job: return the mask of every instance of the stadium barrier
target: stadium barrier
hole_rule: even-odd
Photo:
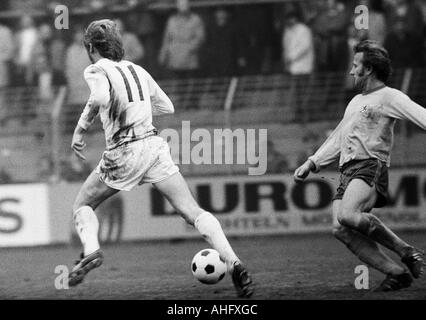
[[[50,214],[48,198],[49,186],[41,184],[24,184],[20,185],[10,185],[0,186],[0,246],[5,247],[39,245],[44,245],[52,243],[55,239],[51,238],[50,220],[51,216]]]
[[[330,232],[332,223],[331,208],[332,200],[339,176],[334,173],[315,174],[303,184],[294,184],[291,175],[242,176],[236,177],[198,178],[187,179],[190,187],[202,207],[214,213],[220,221],[227,235],[232,236],[272,235],[319,232]],[[74,237],[71,216],[72,203],[81,184],[63,184],[53,185],[30,184],[26,185],[14,185],[0,188],[0,246],[22,246],[67,243]],[[166,201],[151,187],[147,185],[128,192],[124,192],[115,196],[97,210],[101,226],[100,235],[102,242],[161,239],[182,239],[199,237],[198,233],[174,212]],[[395,229],[426,229],[426,171],[419,169],[392,170],[390,178],[390,203],[387,207],[374,211],[386,224]]]

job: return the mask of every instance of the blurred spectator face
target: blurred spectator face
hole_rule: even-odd
[[[215,20],[217,25],[222,26],[226,25],[226,24],[228,20],[228,13],[224,9],[220,9],[216,11],[215,12]]]
[[[34,26],[34,22],[32,18],[32,17],[25,15],[21,18],[20,23],[20,25],[22,29],[25,29],[30,28]]]
[[[177,0],[177,9],[179,13],[187,13],[189,10],[189,0]]]
[[[285,22],[286,26],[291,27],[297,24],[298,20],[298,19],[295,13],[289,13],[285,18]]]
[[[53,33],[51,26],[47,24],[42,24],[39,28],[39,34],[41,39],[44,40],[50,39],[52,37]]]

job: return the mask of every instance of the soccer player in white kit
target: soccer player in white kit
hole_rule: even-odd
[[[121,38],[113,21],[106,19],[91,22],[84,35],[84,45],[93,64],[86,68],[84,75],[90,89],[90,96],[75,129],[72,141],[72,148],[77,156],[84,160],[83,150],[85,146],[84,134],[99,113],[105,134],[106,148],[98,165],[81,187],[73,206],[73,219],[84,250],[69,276],[69,285],[74,286],[82,282],[88,272],[102,264],[103,256],[98,239],[99,223],[94,211],[100,203],[121,190],[130,190],[137,185],[150,182],[161,193],[189,224],[194,226],[213,248],[217,250],[226,263],[239,297],[250,297],[253,292],[251,277],[232,249],[218,221],[212,214],[201,209],[193,197],[185,181],[171,158],[167,142],[157,135],[157,131],[152,124],[152,116],[173,113],[174,109],[172,102],[149,74],[142,67],[122,59],[124,55]]]
[[[400,91],[385,85],[391,71],[390,61],[387,51],[374,41],[363,41],[353,48],[355,53],[351,74],[354,78],[354,85],[361,93],[355,96],[347,106],[343,119],[321,147],[303,165],[296,169],[294,176],[296,182],[303,181],[311,172],[318,172],[321,168],[339,159],[340,183],[333,201],[333,235],[341,241],[361,260],[370,266],[384,273],[387,277],[375,291],[391,291],[409,287],[413,281],[412,276],[417,279],[423,272],[422,252],[402,240],[370,212],[374,207],[383,207],[386,203],[388,195],[388,168],[390,164],[390,155],[393,143],[393,130],[396,119],[407,119],[426,130],[426,110]],[[398,264],[380,250],[378,243],[398,254],[408,270]]]

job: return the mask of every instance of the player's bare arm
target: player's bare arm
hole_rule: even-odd
[[[86,158],[83,153],[83,149],[85,148],[86,144],[84,141],[84,133],[87,131],[78,125],[77,125],[74,131],[72,139],[71,147],[74,152],[78,158],[82,160],[86,160]]]
[[[389,105],[388,116],[398,119],[407,120],[415,124],[421,128],[421,129],[426,130],[426,109],[412,100],[405,94],[395,89],[393,95],[389,98],[390,102]]]

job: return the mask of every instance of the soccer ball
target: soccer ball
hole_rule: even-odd
[[[191,269],[193,274],[196,279],[205,284],[213,284],[217,283],[222,280],[225,276],[227,270],[225,262],[222,259],[217,251],[213,249],[205,249],[198,252],[194,257],[191,264]]]

